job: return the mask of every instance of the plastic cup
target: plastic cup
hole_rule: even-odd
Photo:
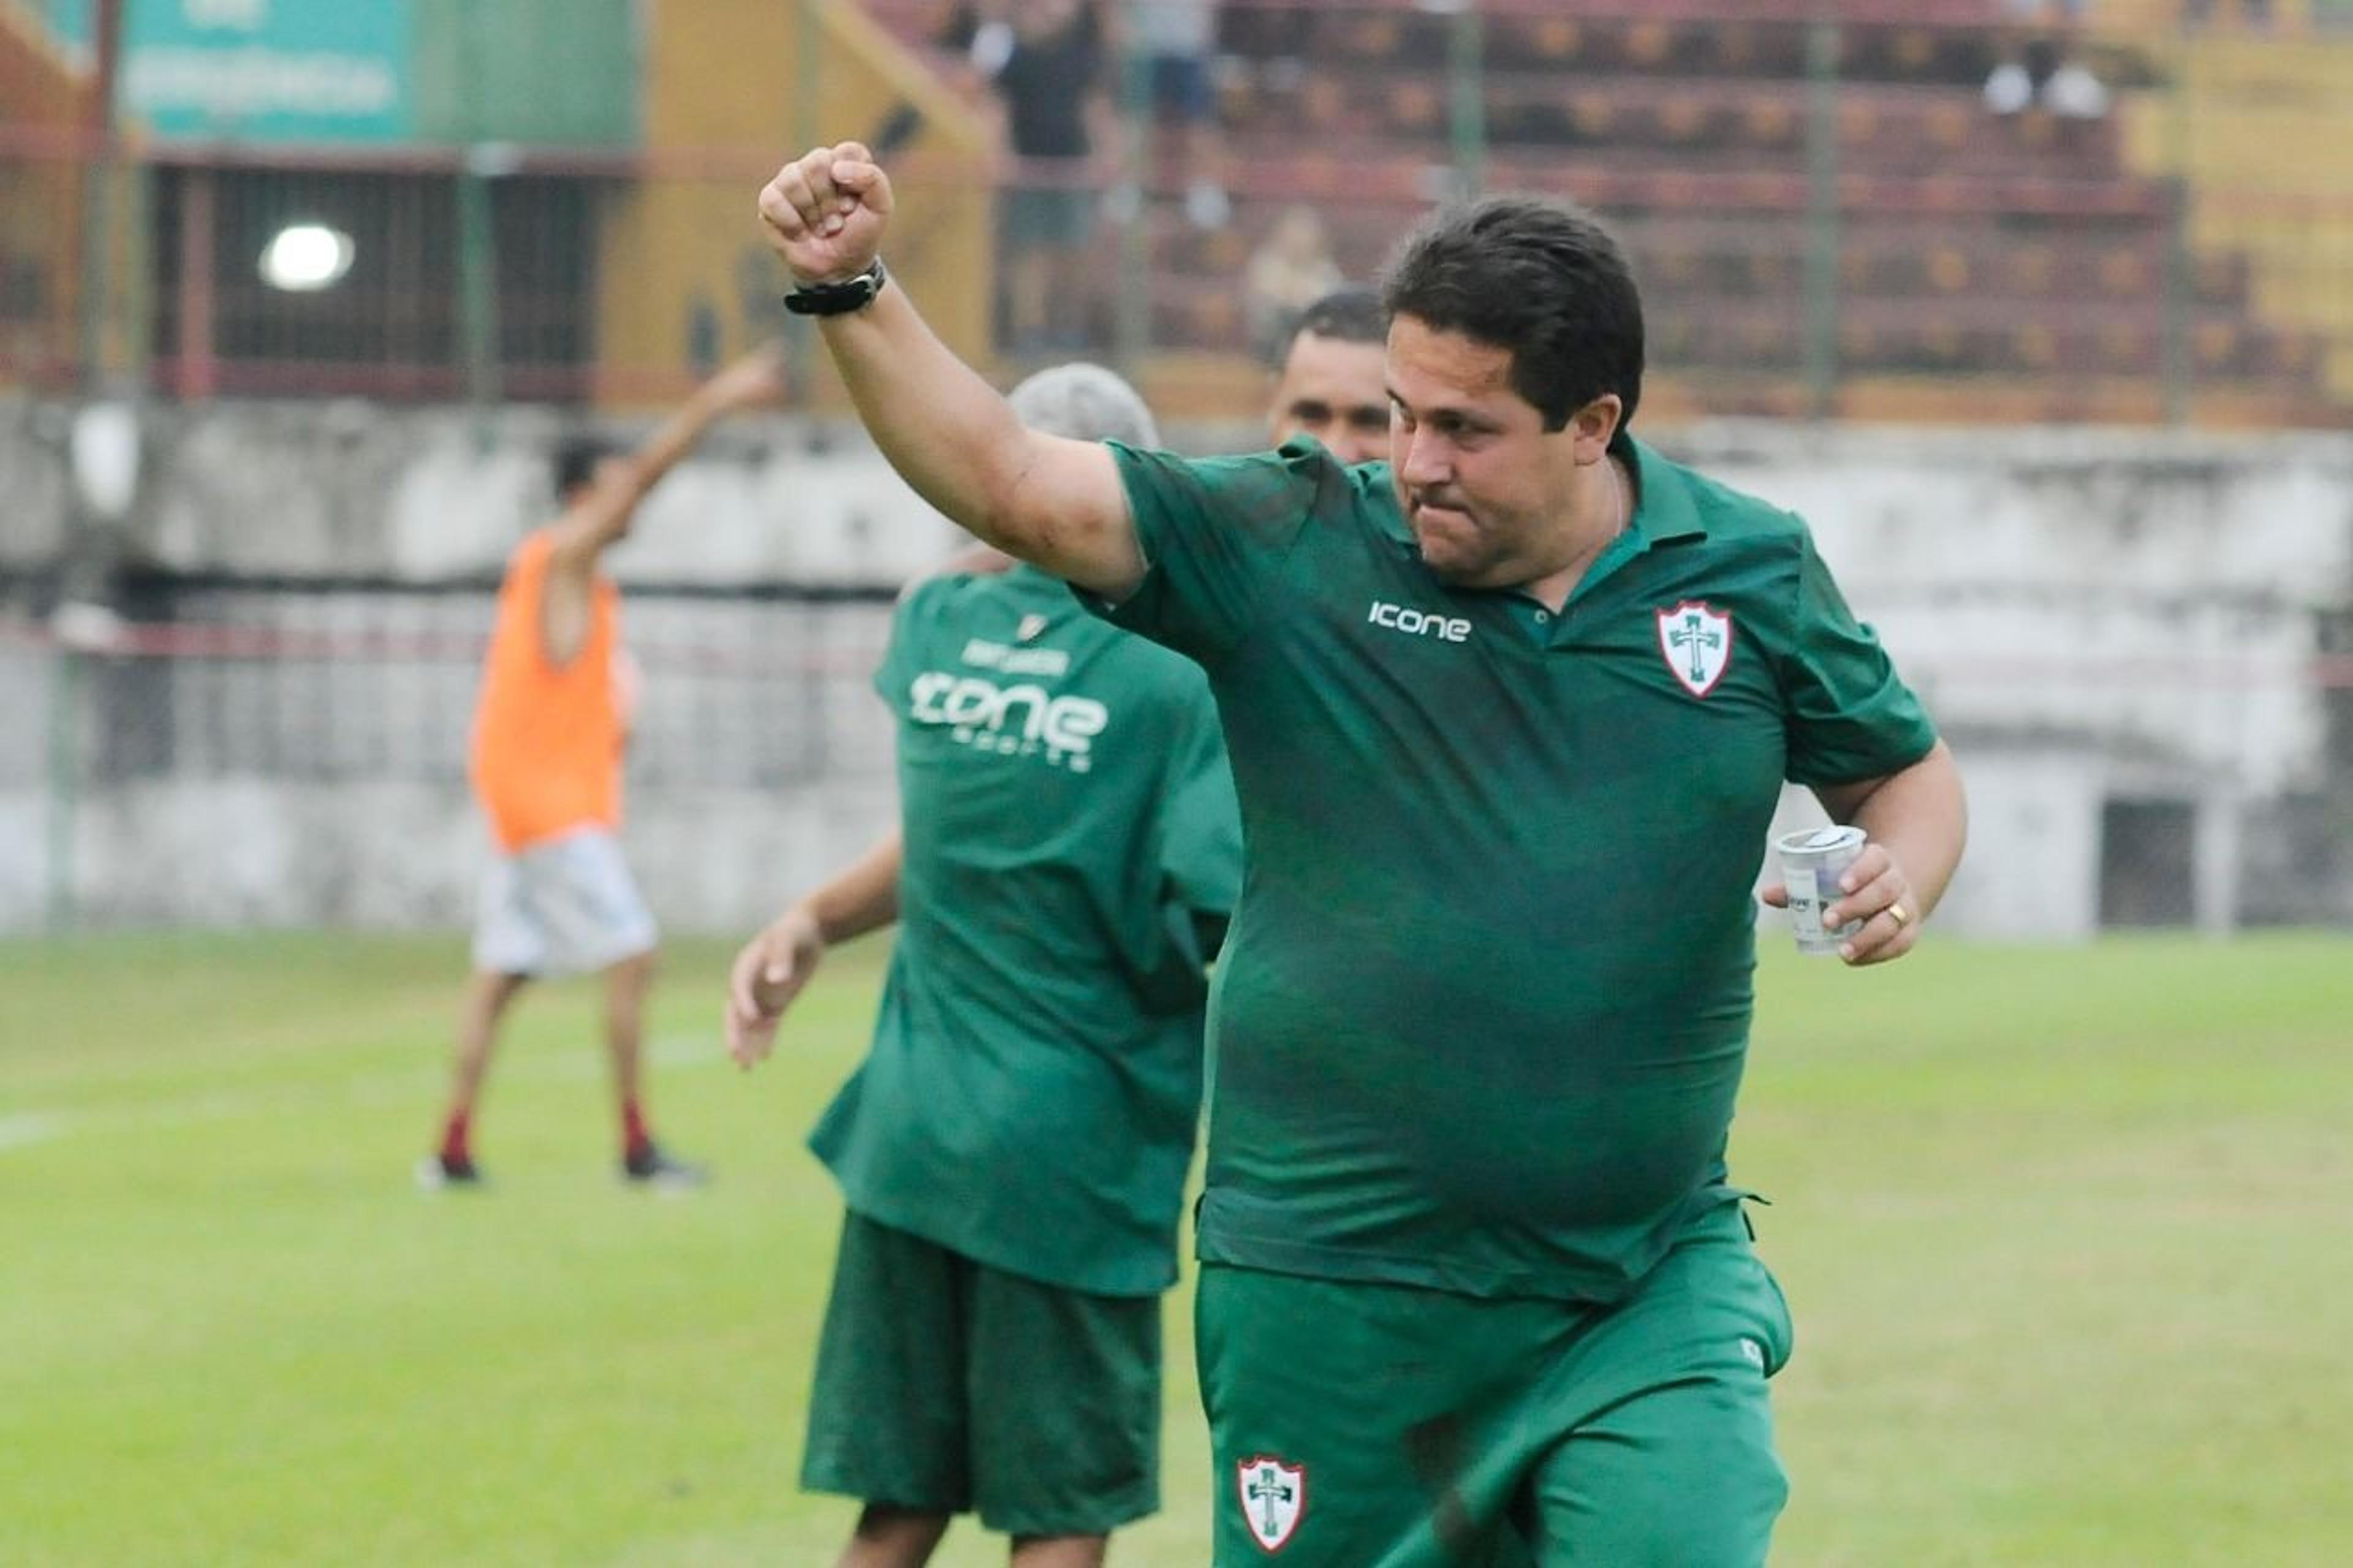
[[[1834,929],[1825,929],[1821,918],[1823,910],[1841,897],[1840,877],[1859,857],[1867,837],[1862,829],[1852,826],[1831,826],[1802,830],[1781,837],[1775,843],[1788,895],[1788,910],[1799,952],[1810,955],[1835,954],[1841,943],[1860,931],[1862,922],[1857,919]]]

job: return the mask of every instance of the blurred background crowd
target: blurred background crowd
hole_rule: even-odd
[[[1413,214],[1452,191],[1508,185],[1576,195],[1618,224],[1645,270],[1661,370],[1679,411],[1911,418],[2157,420],[2340,426],[2353,391],[2353,252],[2340,115],[2353,9],[2341,0],[1719,0],[1441,3],[1438,0],[891,0],[776,5],[758,0],[522,0],[487,8],[432,0],[6,0],[0,25],[0,376],[42,389],[123,375],[153,392],[623,403],[673,394],[782,319],[739,208],[781,148],[856,135],[899,157],[923,223],[896,262],[967,349],[1031,360],[1083,350],[1187,383],[1204,413],[1295,308],[1338,275],[1364,277]]]

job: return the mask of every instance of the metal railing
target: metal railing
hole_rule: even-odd
[[[157,578],[132,584],[125,600],[134,617],[92,626],[24,618],[0,607],[0,704],[16,719],[23,743],[0,752],[0,796],[22,824],[38,823],[37,843],[19,842],[14,873],[39,865],[40,905],[50,930],[72,926],[92,835],[108,814],[187,810],[219,789],[259,788],[297,794],[348,821],[350,834],[383,837],[393,829],[368,817],[368,802],[387,791],[434,805],[443,817],[464,817],[470,733],[493,604],[490,585],[263,584]],[[819,787],[888,793],[892,781],[889,723],[870,686],[890,622],[886,595],[639,588],[629,597],[628,645],[641,679],[631,716],[628,786],[651,797],[782,799]],[[0,928],[26,889],[0,877]]]
[[[2066,42],[1994,25],[1989,4],[1759,3],[1401,5],[1230,0],[1194,88],[1140,53],[1107,60],[1093,84],[1121,126],[1080,157],[1000,160],[994,189],[919,129],[939,108],[905,101],[869,123],[810,128],[894,141],[911,279],[961,350],[1004,364],[1083,352],[1158,377],[1177,414],[1210,412],[1250,382],[1282,313],[1317,277],[1370,275],[1393,240],[1436,201],[1483,189],[1532,188],[1580,199],[1612,221],[1632,250],[1650,305],[1657,417],[1758,414],[1816,417],[2344,426],[2353,408],[2353,36],[2326,30],[2327,6],[2280,5],[2268,30],[2144,4]],[[0,123],[0,380],[51,391],[129,383],[160,397],[358,395],[390,399],[642,403],[671,396],[748,340],[782,330],[777,278],[747,214],[780,149],[649,146],[634,153],[419,147],[359,155],[309,148],[116,142],[53,119]],[[958,51],[909,37],[909,47],[985,111],[997,96]],[[827,77],[823,53],[802,60],[803,83]],[[2059,79],[2073,70],[2095,86],[2070,99]]]

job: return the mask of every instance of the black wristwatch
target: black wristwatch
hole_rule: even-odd
[[[784,304],[789,312],[806,316],[828,316],[856,312],[871,303],[888,279],[888,274],[879,255],[864,270],[846,279],[829,283],[799,286],[784,295]]]

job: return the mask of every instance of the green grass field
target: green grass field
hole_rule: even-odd
[[[802,1402],[839,1210],[800,1136],[860,1048],[878,971],[874,948],[840,955],[770,1065],[746,1079],[719,1055],[720,948],[680,948],[658,995],[656,1110],[666,1138],[719,1172],[708,1192],[667,1199],[619,1187],[588,986],[528,996],[494,1079],[478,1140],[494,1194],[421,1196],[409,1172],[431,1134],[462,951],[455,942],[288,934],[0,943],[0,1563],[818,1564],[831,1560],[849,1509],[795,1491]],[[1735,1173],[1775,1199],[1759,1226],[1799,1320],[1798,1357],[1776,1386],[1794,1495],[1775,1560],[1787,1564],[2340,1565],[2353,1552],[2353,942],[2310,935],[2216,944],[2158,939],[2045,952],[1931,947],[1895,969],[1857,974],[1770,952]],[[1188,1568],[1205,1563],[1209,1481],[1179,1296],[1172,1300],[1165,1513],[1113,1548],[1122,1563]],[[944,1563],[1001,1562],[1001,1549],[967,1525],[951,1535]]]

